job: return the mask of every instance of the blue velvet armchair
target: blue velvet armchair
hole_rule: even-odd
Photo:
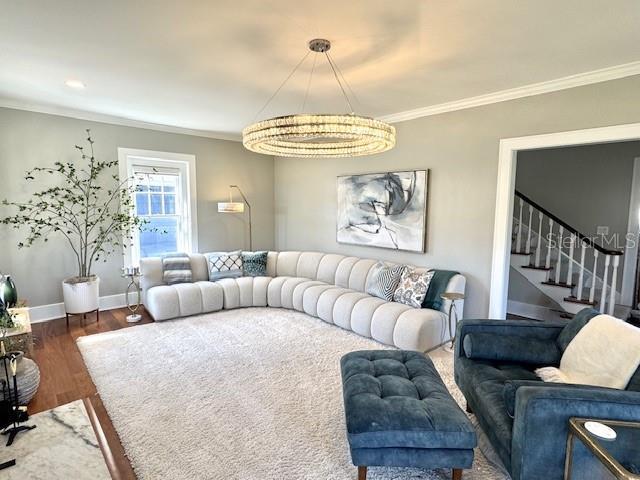
[[[526,321],[484,320],[464,320],[458,326],[455,350],[455,380],[466,398],[468,410],[474,413],[497,453],[514,480],[559,480],[563,478],[569,417],[583,417],[618,420],[640,421],[640,369],[636,371],[625,391],[580,385],[543,383],[532,371],[539,366],[558,365],[564,349],[572,337],[597,312],[584,310],[578,314],[577,319],[568,325]]]

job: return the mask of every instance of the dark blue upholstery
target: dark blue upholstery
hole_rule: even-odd
[[[555,342],[502,334],[482,333],[470,333],[464,337],[463,346],[466,357],[472,359],[488,360],[504,362],[525,363],[536,365],[555,365],[559,364],[562,354]]]
[[[418,352],[386,350],[351,352],[342,358],[341,363],[347,432],[353,461],[355,465],[409,466],[431,468],[469,468],[473,460],[473,448],[477,445],[474,428],[449,393],[430,359]]]
[[[455,379],[483,429],[514,480],[559,480],[563,479],[568,422],[570,417],[582,417],[640,421],[640,368],[633,376],[626,391],[577,385],[547,384],[538,379],[533,372],[534,364],[470,359],[466,357],[463,346],[466,336],[480,334],[503,335],[519,343],[528,339],[533,343],[546,342],[563,350],[568,342],[590,318],[591,312],[585,312],[565,333],[565,339],[558,341],[565,325],[539,322],[494,320],[464,320],[458,324],[455,349]],[[494,348],[493,358],[506,359],[513,349],[497,342],[492,346],[483,345],[483,349]],[[512,401],[514,406],[507,408]]]

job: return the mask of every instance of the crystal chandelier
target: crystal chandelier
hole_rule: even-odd
[[[291,157],[318,157],[322,158],[349,157],[374,154],[389,150],[395,146],[395,127],[375,119],[353,114],[310,114],[302,113],[277,117],[251,124],[243,130],[243,145],[248,149],[258,153]],[[256,117],[264,110],[293,75],[311,52],[324,54],[351,112],[353,112],[352,105],[343,85],[346,81],[328,53],[331,45],[327,39],[314,39],[309,42],[309,51],[296,66],[258,113]],[[309,81],[310,86],[316,62],[315,57]],[[303,111],[308,93],[308,86],[303,105]]]

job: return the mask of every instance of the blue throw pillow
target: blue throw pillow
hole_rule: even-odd
[[[257,252],[242,252],[242,259],[244,275],[245,276],[255,277],[267,275],[267,265],[268,251],[259,251]]]
[[[560,333],[556,340],[556,342],[561,351],[564,352],[569,344],[577,334],[591,319],[600,314],[600,312],[592,308],[585,308],[576,314],[572,320],[570,320]]]

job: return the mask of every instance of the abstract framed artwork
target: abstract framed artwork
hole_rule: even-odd
[[[337,180],[337,242],[342,243],[418,252],[425,252],[428,170],[413,170],[341,176]]]

